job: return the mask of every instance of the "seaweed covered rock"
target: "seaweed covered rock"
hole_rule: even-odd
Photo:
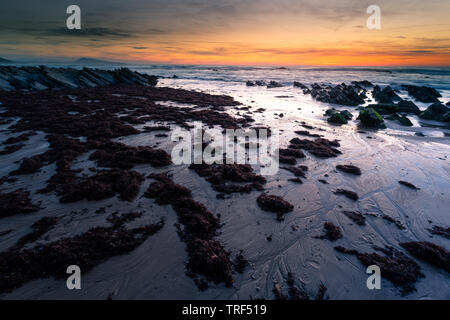
[[[18,287],[31,280],[50,277],[65,278],[67,275],[66,271],[68,266],[73,265],[78,265],[83,272],[87,272],[97,265],[111,257],[123,254],[131,251],[144,242],[147,238],[160,230],[165,223],[162,221],[158,223],[132,229],[118,228],[114,227],[97,227],[90,229],[86,232],[71,238],[64,238],[48,244],[42,245],[29,249],[13,248],[7,251],[0,253],[0,293],[9,292]]]
[[[450,251],[444,248],[433,243],[424,241],[418,242],[404,242],[399,244],[405,249],[412,255],[417,258],[425,261],[450,273]]]
[[[190,272],[203,275],[209,280],[218,283],[223,282],[228,288],[233,284],[232,268],[232,264],[230,261],[230,252],[226,251],[218,241],[214,240],[206,240],[195,238],[187,243],[187,248],[189,255],[189,259],[188,268]]]
[[[21,246],[27,243],[35,241],[43,235],[50,230],[56,225],[58,221],[58,217],[44,217],[33,223],[32,227],[33,231],[29,233],[19,239],[17,243],[18,246]]]
[[[444,104],[438,103],[433,103],[433,104],[429,106],[426,110],[419,114],[420,118],[429,120],[442,121],[450,121],[450,118],[448,113],[450,112],[450,108],[446,107]]]
[[[340,146],[339,142],[336,140],[331,141],[323,138],[318,138],[314,140],[302,139],[296,138],[290,139],[290,144],[289,148],[300,149],[306,150],[315,156],[323,158],[336,157],[342,152],[336,148]]]
[[[30,213],[38,211],[41,208],[37,205],[33,204],[30,198],[30,193],[21,189],[15,191],[7,193],[0,193],[0,218],[24,213]]]
[[[262,190],[266,180],[263,176],[255,174],[251,165],[245,164],[213,164],[209,165],[205,163],[200,164],[192,164],[189,168],[195,171],[200,176],[205,178],[212,186],[215,191],[228,194],[235,193],[248,193],[254,190]],[[244,185],[238,183],[248,183]],[[294,157],[291,158],[295,161]]]
[[[338,189],[333,193],[343,195],[348,198],[352,200],[357,201],[359,198],[358,194],[356,192],[344,189]]]
[[[321,236],[316,237],[322,239],[327,239],[331,241],[335,241],[343,237],[342,233],[341,228],[328,221],[324,223],[324,234]]]
[[[327,121],[330,123],[341,124],[347,124],[349,119],[350,121],[353,117],[353,116],[350,112],[346,110],[342,111],[338,111],[332,108],[333,109],[329,109],[325,112],[325,116],[329,116],[328,117]]]
[[[144,181],[144,177],[139,173],[135,171],[122,170],[117,169],[108,170],[100,171],[89,177],[84,177],[80,178],[76,177],[68,178],[73,179],[72,183],[59,184],[58,182],[51,179],[50,184],[55,183],[56,192],[60,195],[60,201],[63,203],[67,203],[79,201],[85,199],[91,201],[96,201],[112,197],[117,193],[122,200],[131,201],[136,197],[139,191],[141,183]],[[57,180],[61,176],[56,176]]]
[[[361,175],[361,169],[353,165],[337,165],[336,168],[337,169],[345,172],[348,173],[356,175]]]
[[[89,159],[97,161],[98,165],[110,168],[131,169],[136,164],[141,164],[148,163],[155,167],[166,166],[172,163],[169,155],[164,150],[156,149],[146,146],[142,146],[134,147],[119,143],[113,142],[103,144],[97,151],[96,151],[90,155]]]
[[[357,119],[361,121],[362,124],[368,127],[380,129],[382,129],[386,128],[386,126],[383,119],[379,113],[372,108],[366,108],[362,110],[361,109]]]
[[[282,198],[278,196],[273,195],[269,195],[265,193],[263,193],[257,198],[257,202],[261,209],[272,212],[277,213],[277,220],[281,220],[283,215],[293,210],[294,206]]]
[[[348,249],[337,245],[334,249],[345,254],[351,254],[356,255],[359,261],[365,266],[376,265],[380,268],[382,276],[401,288],[403,295],[408,294],[416,290],[414,286],[415,282],[424,276],[419,265],[413,260],[398,250],[380,250],[387,254],[386,257],[375,252],[369,253],[361,253],[353,249]]]

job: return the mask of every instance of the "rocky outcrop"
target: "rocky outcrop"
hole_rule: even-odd
[[[349,119],[350,121],[353,117],[353,116],[350,112],[346,110],[342,111],[338,111],[333,108],[327,110],[324,115],[328,117],[327,121],[330,123],[339,124],[347,124]]]
[[[439,102],[438,98],[442,96],[441,95],[438,91],[433,88],[425,86],[405,85],[403,85],[402,88],[407,90],[409,95],[415,98],[417,101],[434,103],[435,102]]]
[[[312,88],[310,92],[311,96],[318,101],[327,103],[331,103],[340,105],[353,106],[357,106],[364,103],[364,99],[366,98],[365,91],[357,86],[347,85],[344,83],[331,87],[333,86],[322,86],[318,84],[313,84]]]
[[[447,107],[443,104],[439,103],[435,103],[431,105],[423,112],[419,114],[420,118],[430,120],[440,121],[445,122],[449,122],[450,120],[450,108]]]
[[[382,129],[386,128],[384,121],[380,114],[372,108],[368,107],[360,111],[359,115],[357,119],[361,121],[362,124],[368,127],[380,129]]]
[[[19,90],[23,89],[30,90],[37,90],[51,88],[80,88],[101,87],[110,85],[125,84],[132,84],[148,86],[155,86],[157,83],[157,77],[135,72],[127,68],[123,68],[112,70],[106,70],[87,68],[80,69],[66,68],[53,68],[44,66],[32,67],[0,66],[0,89],[7,90]]]
[[[376,101],[380,103],[392,103],[395,101],[400,101],[402,100],[389,85],[382,89],[377,85],[376,85],[373,90],[373,96]]]
[[[408,117],[404,116],[401,116],[396,113],[394,113],[384,118],[386,119],[394,121],[397,121],[400,125],[407,126],[413,126],[413,124]]]
[[[419,242],[410,242],[400,243],[401,246],[409,252],[409,253],[417,258],[425,261],[450,273],[450,252],[444,248],[432,243],[424,241]]]

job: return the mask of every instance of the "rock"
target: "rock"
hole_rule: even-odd
[[[439,235],[444,237],[448,239],[450,239],[450,228],[447,228],[439,226],[433,226],[433,228],[432,229],[428,229],[432,234]]]
[[[416,290],[414,286],[415,282],[424,276],[419,265],[413,260],[398,250],[380,250],[388,256],[382,256],[375,252],[371,253],[361,253],[356,250],[346,248],[341,246],[337,246],[333,248],[340,253],[356,255],[359,261],[365,266],[376,265],[380,268],[382,276],[401,288],[403,296]]]
[[[255,86],[256,84],[252,81],[247,81],[246,84],[246,86]]]
[[[306,178],[305,171],[307,171],[308,168],[306,166],[302,166],[296,167],[290,166],[292,167],[281,167],[281,168],[291,172],[297,177],[301,177]]]
[[[289,148],[300,149],[304,149],[318,157],[325,158],[333,157],[337,157],[341,152],[335,148],[341,146],[337,140],[332,141],[322,138],[318,138],[313,141],[305,139],[294,138],[290,140],[290,144]]]
[[[19,214],[30,213],[35,212],[41,209],[39,206],[32,203],[30,197],[29,198],[30,193],[21,189],[12,192],[6,193],[0,192],[0,218],[14,215]]]
[[[43,217],[34,223],[32,226],[33,231],[20,238],[17,243],[17,246],[22,246],[27,243],[35,241],[54,227],[58,221],[58,217]]]
[[[362,110],[361,109],[358,118],[360,120],[362,124],[368,127],[382,129],[386,128],[386,126],[383,119],[378,112],[377,112],[372,108],[366,108]]]
[[[268,85],[267,83],[267,88],[270,88],[268,89],[273,88],[282,87],[282,84],[279,83],[275,81],[270,81]]]
[[[159,181],[150,184],[148,188],[144,194],[144,197],[152,198],[156,198],[156,203],[161,204],[169,204],[173,203],[178,199],[184,197],[191,197],[191,191],[185,187],[174,183],[164,174],[159,175],[151,175],[148,177],[156,179]]]
[[[282,220],[282,216],[287,213],[292,211],[294,207],[292,207],[294,206],[282,198],[278,196],[273,195],[269,195],[265,193],[262,193],[257,199],[257,203],[263,210],[277,213],[277,218],[278,220]]]
[[[254,82],[256,83],[255,84],[258,86],[266,86],[266,82],[262,80],[258,80]]]
[[[357,201],[359,198],[358,194],[352,191],[351,191],[344,189],[338,189],[333,193],[337,194],[341,194],[352,200]]]
[[[410,119],[405,116],[401,116],[398,120],[399,123],[404,126],[413,126],[413,124],[410,120]]]
[[[397,121],[400,125],[407,126],[413,126],[413,123],[405,116],[400,116],[396,113],[394,113],[384,118],[386,119],[394,121]]]
[[[29,174],[33,173],[38,172],[43,165],[42,160],[38,157],[33,157],[31,158],[24,158],[21,163],[19,169],[12,172],[10,173],[13,175]]]
[[[434,103],[428,107],[424,112],[420,113],[419,117],[423,119],[439,121],[449,121],[449,117],[448,112],[450,112],[450,108],[449,108],[444,105],[440,103]]]
[[[380,103],[392,103],[395,101],[400,101],[402,100],[389,85],[382,89],[377,85],[376,85],[373,90],[373,96],[376,101]]]
[[[325,234],[321,236],[316,237],[322,239],[327,239],[331,241],[335,241],[343,237],[341,229],[337,226],[330,222],[325,222],[324,225],[324,230]]]
[[[415,190],[417,190],[421,189],[412,184],[406,181],[404,181],[400,180],[399,182],[398,180],[399,184],[401,184],[407,187]]]
[[[327,122],[337,124],[347,124],[348,122],[346,118],[340,113],[333,113],[327,120]]]
[[[308,89],[308,87],[300,82],[294,81],[293,86],[296,87],[303,89]]]
[[[360,81],[352,81],[351,83],[354,85],[356,85],[364,87],[371,87],[375,86],[369,81],[367,80],[364,80]]]
[[[2,88],[6,90],[18,90],[22,89],[31,90],[36,90],[50,88],[56,88],[60,89],[69,88],[78,88],[101,87],[112,85],[127,84],[132,84],[148,86],[155,86],[157,83],[157,77],[135,72],[127,68],[123,68],[112,70],[107,70],[87,68],[80,69],[64,68],[52,68],[44,66],[38,67],[34,67],[28,66],[24,67],[8,66],[0,66],[0,79],[3,84]]]
[[[397,112],[401,112],[418,114],[421,112],[418,106],[411,101],[405,100],[401,100],[403,101],[398,102],[397,107]]]
[[[425,261],[450,273],[450,252],[444,248],[432,243],[424,241],[419,242],[404,242],[399,244],[405,249],[412,255],[417,258]]]
[[[442,96],[441,95],[438,91],[433,88],[424,86],[404,85],[401,87],[407,90],[409,95],[413,97],[417,100],[423,102],[431,102],[429,103],[439,102],[438,98]]]
[[[363,214],[359,212],[355,211],[343,211],[343,214],[353,221],[358,225],[362,226],[366,224],[365,223],[366,220]]]
[[[321,135],[317,134],[313,134],[308,131],[304,130],[299,130],[294,132],[299,135],[303,135],[311,137],[321,137]]]
[[[312,97],[321,102],[330,103],[349,106],[356,106],[364,103],[365,93],[361,92],[361,90],[355,86],[347,85],[343,83],[335,86],[336,87],[322,87],[317,84],[313,84],[310,92]]]
[[[361,169],[353,165],[338,165],[337,164],[336,169],[352,174],[357,175],[361,175]]]
[[[304,158],[305,156],[305,155],[300,149],[290,148],[282,149],[284,148],[280,149],[279,150],[279,155],[284,156],[292,157],[297,158]]]
[[[244,257],[242,249],[239,254],[236,257],[234,263],[234,268],[236,271],[237,272],[242,274],[243,273],[245,269],[249,264],[248,260]]]
[[[67,279],[67,266],[76,264],[83,272],[87,272],[97,265],[111,257],[124,254],[131,251],[144,242],[147,238],[160,230],[164,226],[164,221],[154,224],[130,229],[111,227],[95,227],[72,238],[63,238],[53,242],[28,249],[14,247],[9,250],[0,253],[0,293],[10,292],[28,282],[36,279],[54,277],[58,279]]]

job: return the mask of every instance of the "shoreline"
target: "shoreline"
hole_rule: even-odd
[[[276,280],[285,289],[289,272],[302,296],[314,296],[321,284],[326,287],[328,298],[335,299],[358,297],[377,298],[383,297],[401,298],[400,290],[390,280],[383,283],[388,288],[377,294],[364,290],[365,272],[356,259],[339,254],[332,248],[338,244],[367,253],[375,252],[373,246],[392,246],[406,253],[399,244],[408,241],[430,241],[448,248],[448,240],[438,234],[431,239],[429,229],[435,226],[449,227],[450,221],[444,213],[449,204],[450,182],[448,161],[443,161],[450,152],[448,137],[400,139],[382,130],[359,132],[352,125],[332,126],[321,120],[312,120],[295,115],[296,109],[256,111],[265,106],[246,102],[253,97],[247,97],[241,106],[239,96],[211,95],[187,90],[133,86],[69,89],[26,93],[12,92],[0,96],[1,110],[6,109],[11,117],[28,119],[28,124],[14,122],[1,124],[3,130],[16,124],[17,132],[1,131],[2,141],[29,132],[13,145],[24,144],[18,150],[2,156],[2,177],[21,166],[14,161],[55,151],[34,159],[42,162],[42,167],[30,162],[23,170],[17,181],[4,181],[2,187],[7,192],[23,187],[31,192],[31,202],[44,208],[37,212],[2,218],[1,253],[13,247],[16,241],[29,233],[32,224],[45,215],[59,218],[58,222],[26,247],[46,245],[65,237],[73,238],[92,227],[112,225],[106,218],[118,218],[129,229],[156,223],[164,216],[165,226],[128,254],[110,258],[87,273],[88,290],[79,297],[105,298],[107,290],[114,298],[142,297],[153,298],[275,298],[272,281]],[[306,157],[296,160],[296,164],[308,167],[301,184],[290,181],[296,174],[281,168],[277,176],[267,178],[263,191],[281,198],[294,206],[292,211],[283,215],[284,221],[276,221],[276,214],[262,209],[257,205],[261,191],[237,192],[220,201],[213,186],[197,172],[185,166],[171,166],[165,159],[164,153],[170,154],[169,137],[155,136],[162,131],[143,128],[165,126],[173,130],[174,124],[189,127],[190,121],[203,120],[208,124],[232,127],[265,125],[283,130],[280,147],[289,149],[289,141],[295,138],[312,141],[316,138],[295,134],[300,130],[320,135],[329,142],[339,138],[338,156],[326,159],[318,158],[307,149],[302,149]],[[198,247],[189,245],[188,237],[206,237],[189,230],[189,224],[183,222],[184,211],[180,214],[177,197],[169,196],[171,206],[162,205],[142,196],[152,186],[152,197],[158,194],[157,180],[178,190],[183,186],[191,191],[193,209],[202,203],[215,218],[220,213],[220,232],[203,239],[211,242],[221,253],[222,263],[227,269],[225,277],[234,277],[234,287],[225,290],[224,283],[207,282],[209,289],[202,291],[206,281],[199,279],[197,284],[185,275],[184,268],[189,261],[188,253],[202,252]],[[413,257],[427,277],[414,281],[417,290],[405,298],[430,297],[447,299],[441,283],[449,278],[447,273]],[[1,298],[34,297],[72,297],[61,285],[63,281],[46,279],[29,282]],[[121,190],[100,175],[116,169],[136,172],[131,202],[117,200]],[[79,190],[91,183],[100,183],[112,189],[98,196],[106,198],[85,202],[92,195]],[[322,235],[324,222],[331,221],[344,235],[335,241],[313,238]],[[366,219],[366,227],[357,226],[343,214],[342,210],[361,211]],[[362,175],[357,177],[335,169],[338,164],[352,164],[362,169]],[[241,273],[231,269],[234,261],[242,250],[245,261],[250,261]],[[360,198],[355,201],[334,193],[339,188],[356,190]],[[168,170],[173,174],[172,181],[145,178],[150,174],[158,174]],[[196,267],[193,273],[213,280],[208,274],[212,269]],[[58,199],[68,194],[77,202],[59,205]],[[406,179],[421,189],[411,190],[397,182]],[[43,131],[48,135],[71,135],[62,140],[45,138]],[[95,117],[95,111],[102,108],[112,108],[101,117]],[[236,168],[241,183],[252,180]],[[47,185],[54,191],[47,195],[36,192]],[[115,274],[121,268],[137,276],[132,280],[128,274]],[[340,291],[340,281],[350,288],[347,293]],[[427,139],[443,142],[437,146],[429,144]],[[147,277],[159,288],[151,290]],[[125,216],[134,211],[141,212],[141,216]],[[172,226],[177,222],[184,226],[184,231]],[[71,151],[66,155],[57,149],[61,147]],[[102,279],[101,289],[95,285],[97,279]],[[86,119],[94,121],[92,126],[85,126]],[[153,261],[152,252],[157,254],[159,262]],[[45,181],[55,175],[54,184]],[[27,106],[33,108],[41,108],[28,113]],[[19,102],[28,104],[14,109]],[[173,246],[173,256],[166,253]],[[109,281],[102,273],[112,275]],[[173,278],[173,285],[164,285]],[[167,278],[158,277],[162,271]],[[156,270],[149,276],[148,270]]]

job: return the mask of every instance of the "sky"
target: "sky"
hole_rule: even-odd
[[[381,66],[405,65],[420,66],[450,66],[450,1],[445,0],[289,0],[62,0],[0,0],[0,57],[11,59],[49,59],[72,60],[81,57],[89,57],[109,60],[142,63],[228,65],[260,65]],[[68,30],[66,26],[66,8],[74,3],[81,8],[81,30]],[[369,17],[365,9],[373,3],[381,8],[381,30],[369,30],[365,23]]]

